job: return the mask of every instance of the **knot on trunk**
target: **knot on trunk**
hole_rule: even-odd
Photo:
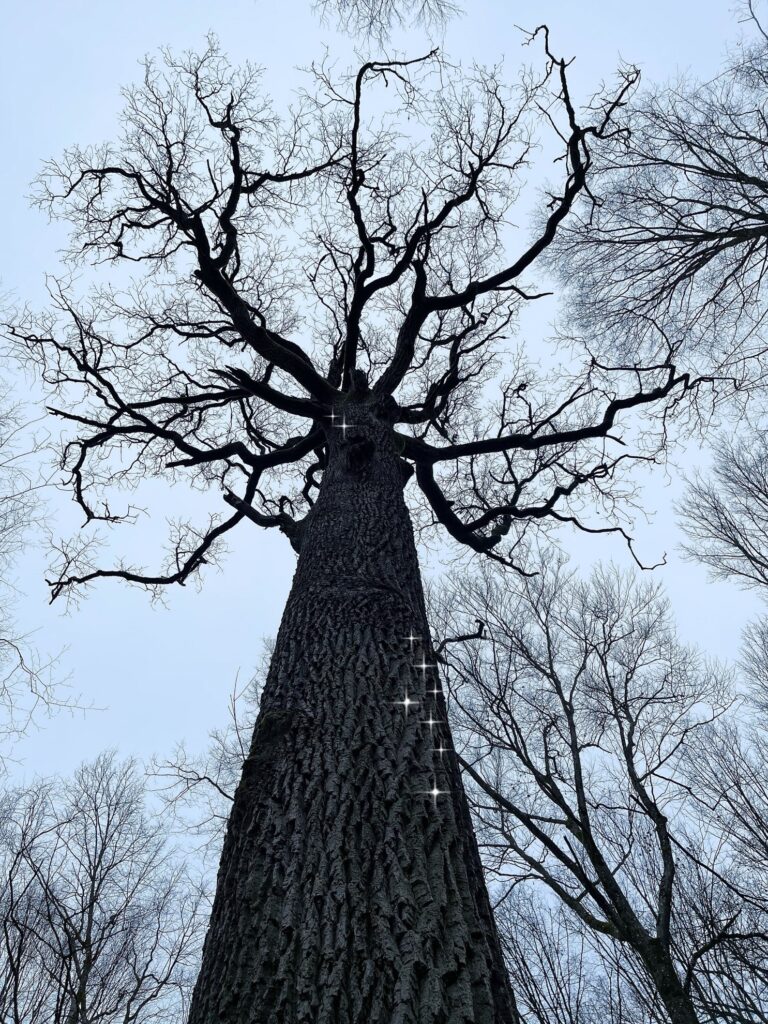
[[[343,448],[346,468],[353,474],[359,474],[371,463],[375,450],[375,444],[373,440],[361,433],[351,434]]]
[[[308,719],[307,713],[298,708],[276,708],[263,710],[257,721],[249,754],[244,763],[244,772],[273,764],[284,754],[287,739],[295,734],[297,725],[302,724]]]

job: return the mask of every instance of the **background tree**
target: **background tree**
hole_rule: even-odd
[[[714,578],[734,581],[762,592],[768,587],[768,546],[766,540],[768,525],[768,452],[763,431],[721,437],[715,445],[713,469],[709,476],[699,472],[694,475],[678,508],[688,539],[685,550],[689,557],[706,565]]]
[[[629,359],[665,348],[665,336],[682,343],[689,364],[734,382],[742,392],[765,386],[765,277],[768,225],[766,158],[768,134],[764,116],[768,86],[768,37],[759,19],[758,5],[745,3],[747,31],[713,80],[702,82],[687,78],[641,91],[627,107],[627,131],[601,150],[594,167],[591,201],[581,204],[554,254],[552,265],[571,285],[569,310],[583,328],[603,337],[614,351],[618,343]]]
[[[682,357],[751,397],[751,431],[717,441],[713,473],[694,477],[679,510],[689,533],[688,554],[708,566],[716,578],[730,578],[760,591],[765,582],[765,445],[762,427],[765,375],[766,129],[764,117],[768,40],[757,4],[744,3],[748,31],[716,78],[702,84],[688,79],[641,94],[629,106],[626,135],[602,149],[594,167],[592,199],[571,222],[552,261],[566,255],[577,321],[612,348],[619,344],[629,360],[650,354],[662,339],[679,338]],[[742,902],[743,891],[764,892],[764,832],[765,718],[752,707],[749,718],[738,723],[728,720],[706,731],[706,744],[690,762],[690,813],[699,816],[710,846],[727,852],[731,867],[711,890],[702,876],[697,893],[711,893],[709,910],[700,912],[717,937],[717,915],[733,913],[746,933],[740,945],[716,942],[711,956],[701,958],[691,984],[713,1019],[764,1019],[765,979],[758,954],[747,952],[752,941],[758,950],[766,930],[759,916],[750,922],[749,900]],[[744,658],[758,712],[765,707],[766,625],[760,620],[747,630]]]
[[[142,1024],[182,1020],[198,963],[204,916],[196,888],[170,846],[164,824],[145,809],[143,779],[132,762],[119,763],[112,753],[80,767],[72,780],[42,780],[23,790],[4,794],[2,845],[2,944],[0,948],[0,1017],[9,1024]]]
[[[595,993],[595,971],[583,963],[601,964],[615,1015],[623,1004],[631,1019],[675,1022],[764,1020],[768,1009],[764,966],[768,949],[768,905],[765,900],[767,859],[750,836],[765,825],[758,787],[753,810],[739,821],[751,776],[766,775],[765,747],[739,741],[738,719],[719,721],[732,702],[726,676],[677,641],[658,583],[639,584],[613,570],[599,570],[585,583],[550,556],[548,570],[512,585],[492,575],[459,584],[466,615],[485,623],[483,637],[444,648],[449,685],[467,742],[460,759],[474,785],[471,792],[481,844],[514,904],[516,886],[534,880],[569,913],[572,922],[559,974],[568,975],[574,957],[580,965],[579,982],[560,993],[555,1019],[577,1020]],[[553,939],[561,911],[528,913],[516,910],[505,918],[521,933],[507,932],[513,962],[526,961],[532,995],[542,994],[542,933]],[[545,1019],[532,996],[520,1010],[531,1020]],[[452,627],[466,636],[466,621],[461,615]],[[448,594],[446,608],[456,608],[459,592]],[[580,930],[587,946],[577,944]]]
[[[10,388],[0,389],[0,766],[4,767],[16,741],[26,732],[32,722],[58,709],[72,707],[73,702],[54,680],[53,661],[41,657],[30,644],[27,637],[19,635],[13,616],[13,606],[18,593],[12,572],[17,555],[40,527],[43,514],[41,495],[47,482],[41,470],[47,439],[39,421],[30,418],[30,410],[13,400]]]
[[[538,1024],[586,1024],[590,1021],[602,1020],[615,1024],[649,1024],[669,1020],[664,1012],[654,1013],[654,1002],[659,1010],[653,989],[628,951],[591,931],[562,903],[526,884],[520,884],[501,901],[496,912],[503,944],[512,974],[516,979],[522,1020]]]
[[[735,857],[756,891],[766,891],[768,881],[765,876],[768,859],[768,791],[766,787],[768,748],[768,619],[764,614],[746,627],[741,662],[745,671],[751,707],[743,722],[718,730],[692,767],[696,796],[716,820],[716,833],[735,850]],[[715,444],[713,465],[709,474],[695,473],[678,508],[688,538],[686,553],[706,566],[714,578],[730,580],[766,596],[768,553],[765,537],[766,516],[768,512],[768,478],[764,432],[758,428],[730,437],[722,435]],[[762,995],[766,990],[768,980],[763,969],[758,975]]]
[[[632,463],[661,458],[670,409],[701,382],[676,366],[674,345],[650,362],[614,365],[583,350],[547,375],[503,348],[520,305],[538,294],[525,279],[588,184],[594,147],[609,137],[636,73],[624,73],[614,94],[593,100],[582,120],[570,95],[566,62],[554,56],[543,28],[530,39],[543,48],[542,64],[509,89],[495,70],[479,69],[463,77],[433,54],[414,61],[371,61],[338,82],[323,65],[314,69],[315,88],[282,120],[259,91],[255,69],[232,69],[216,48],[148,64],[142,85],[128,91],[118,143],[69,151],[47,166],[40,183],[40,204],[72,225],[71,263],[105,265],[115,276],[80,296],[72,281],[57,282],[48,313],[22,314],[6,329],[26,349],[56,397],[50,410],[72,429],[61,456],[88,528],[133,521],[135,509],[116,510],[113,491],[154,476],[220,490],[231,512],[202,526],[174,522],[168,561],[160,570],[93,564],[90,542],[62,543],[51,584],[54,599],[113,576],[156,591],[167,583],[186,583],[218,557],[224,535],[245,520],[284,531],[300,556],[230,820],[191,1022],[343,1021],[498,1022],[516,1019],[435,669],[404,485],[412,474],[418,527],[438,523],[457,541],[511,568],[526,531],[552,523],[628,536],[620,518]],[[508,227],[544,108],[558,146],[559,184],[551,187],[542,229],[525,241]]]
[[[451,0],[316,0],[316,7],[323,16],[334,14],[338,17],[341,26],[351,33],[372,37],[382,42],[388,38],[393,29],[415,24],[434,30],[443,26],[452,17],[460,12],[460,7]]]

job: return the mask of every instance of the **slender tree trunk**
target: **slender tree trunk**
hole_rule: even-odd
[[[280,628],[251,749],[236,796],[223,851],[212,917],[188,1024],[508,1024],[517,1020],[456,760],[452,748],[436,670],[418,663],[433,661],[412,528],[402,494],[403,474],[391,427],[366,398],[345,406],[347,427],[329,426],[329,459],[318,500],[304,526],[296,574]]]

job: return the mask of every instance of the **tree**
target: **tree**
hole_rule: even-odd
[[[768,587],[768,550],[766,544],[766,530],[768,526],[768,460],[763,431],[735,437],[722,436],[715,445],[713,473],[708,478],[700,472],[694,475],[678,508],[688,539],[685,550],[689,557],[706,565],[715,579],[733,579],[744,585],[762,590]]]
[[[765,894],[768,889],[768,794],[765,783],[768,772],[768,720],[750,701],[741,720],[725,720],[705,732],[701,742],[693,745],[689,758],[689,783],[698,821],[704,825],[708,845],[719,851],[722,867],[714,880],[704,864],[697,863],[689,889],[694,891],[696,912],[713,937],[691,974],[696,994],[712,1019],[763,1021],[768,1014],[768,973],[766,969],[766,945],[768,941],[768,918]]]
[[[668,1024],[669,1019],[659,1005],[651,985],[629,951],[590,930],[566,907],[545,893],[534,891],[528,884],[517,887],[501,901],[497,913],[502,942],[514,976],[518,979],[519,1001],[522,1019],[528,1024],[585,1024],[597,1020],[618,1024]]]
[[[9,1024],[158,1024],[181,1019],[197,966],[203,920],[200,899],[170,845],[161,821],[152,819],[144,805],[144,784],[133,762],[119,763],[113,754],[106,754],[80,767],[72,780],[40,780],[25,789],[4,794],[2,845],[2,942],[0,946],[0,1018]]]
[[[743,5],[750,31],[732,51],[720,73],[705,83],[686,78],[641,92],[627,107],[627,131],[599,151],[594,169],[590,201],[581,204],[553,254],[553,266],[571,283],[569,311],[583,328],[621,345],[629,359],[666,346],[665,337],[679,339],[688,361],[746,391],[765,385],[765,278],[768,225],[766,157],[768,153],[768,130],[764,115],[768,86],[768,38],[751,0]]]
[[[766,525],[768,521],[768,462],[763,429],[753,427],[734,437],[722,435],[715,441],[713,465],[709,476],[697,471],[689,481],[687,490],[677,509],[688,539],[684,549],[688,558],[706,565],[713,579],[734,581],[744,587],[753,589],[764,598],[768,587],[768,546],[766,542]],[[768,677],[768,619],[764,616],[747,626],[744,636],[743,666],[751,682],[753,699],[762,712],[768,711],[766,688]]]
[[[474,785],[471,794],[481,841],[492,869],[508,887],[511,901],[519,884],[534,881],[562,906],[562,911],[513,913],[512,962],[525,961],[528,983],[523,1012],[528,1020],[543,1020],[541,1000],[555,1020],[580,1020],[578,1005],[594,998],[594,968],[584,968],[584,957],[596,962],[625,1007],[638,1006],[641,1020],[692,1024],[703,1021],[760,1021],[768,1011],[765,965],[768,948],[767,857],[753,842],[765,824],[765,809],[756,790],[753,811],[745,813],[751,778],[765,777],[767,747],[740,741],[736,717],[720,720],[732,703],[727,677],[677,640],[659,584],[637,582],[615,570],[600,569],[584,583],[550,555],[541,574],[513,585],[489,572],[473,582],[462,577],[459,585],[464,612],[456,616],[457,592],[446,595],[447,625],[467,636],[466,616],[483,622],[482,636],[444,647],[448,682],[467,743],[460,759]],[[563,928],[583,981],[566,962],[560,968],[575,984],[553,996],[541,979],[542,934],[562,934],[553,949],[563,948]],[[593,977],[591,994],[583,979]]]
[[[315,5],[323,16],[336,13],[341,26],[353,34],[370,36],[382,42],[387,39],[394,27],[403,27],[410,22],[420,24],[431,29],[441,27],[461,9],[451,0],[317,0]]]
[[[717,835],[735,851],[735,856],[755,892],[768,890],[768,790],[765,783],[768,773],[768,619],[764,614],[746,627],[741,661],[749,686],[751,706],[745,722],[718,731],[693,764],[693,779],[697,796],[715,819]],[[763,431],[755,428],[735,438],[722,435],[715,444],[713,468],[708,476],[698,472],[691,480],[678,508],[688,539],[685,550],[690,558],[706,565],[714,579],[733,580],[766,596],[768,553],[764,534],[768,504],[768,476]],[[768,988],[768,977],[764,969],[733,980],[754,999],[755,976],[762,997]]]
[[[595,990],[599,972],[591,962],[584,936],[563,908],[549,905],[529,891],[517,890],[499,903],[496,913],[503,946],[515,982],[519,1008],[524,1021],[539,1024],[583,1024],[598,1019],[613,1023],[615,1019],[606,1009]]]
[[[221,490],[231,513],[202,527],[175,522],[169,563],[161,570],[93,565],[88,544],[63,544],[51,586],[54,599],[113,577],[151,589],[188,582],[217,557],[224,535],[244,521],[285,532],[300,556],[225,839],[214,907],[189,1022],[392,1022],[496,1024],[516,1017],[435,668],[404,484],[415,475],[417,526],[439,525],[464,546],[511,567],[526,530],[555,523],[628,537],[619,515],[632,462],[661,457],[667,408],[701,383],[676,367],[674,348],[649,365],[613,366],[583,351],[547,376],[501,348],[521,304],[539,295],[525,280],[589,181],[593,148],[609,136],[636,72],[621,77],[615,93],[592,101],[583,124],[571,98],[566,62],[552,55],[546,28],[529,39],[543,48],[543,66],[509,89],[493,69],[461,75],[433,53],[412,61],[370,61],[337,83],[324,65],[314,68],[315,89],[281,120],[259,91],[255,69],[231,69],[212,41],[204,53],[148,63],[143,84],[127,91],[122,135],[116,145],[71,150],[45,168],[39,192],[41,206],[73,224],[71,261],[115,268],[113,285],[96,285],[84,299],[68,281],[53,289],[53,308],[41,317],[23,313],[7,329],[37,362],[58,399],[51,411],[72,429],[61,456],[88,527],[132,521],[136,510],[116,511],[110,488],[157,476]],[[561,151],[542,229],[526,242],[507,228],[543,108]],[[139,268],[130,284],[116,272],[121,266]]]
[[[0,738],[3,742],[0,766],[4,766],[13,743],[25,733],[33,720],[72,704],[53,679],[53,662],[41,658],[24,637],[19,635],[13,617],[13,601],[16,589],[11,575],[16,557],[41,521],[41,506],[39,495],[46,482],[39,471],[46,440],[36,429],[40,424],[28,421],[24,407],[12,399],[10,388],[0,388]]]

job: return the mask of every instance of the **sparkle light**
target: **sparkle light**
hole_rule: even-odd
[[[428,795],[432,798],[433,804],[436,807],[438,797],[441,795],[445,795],[446,791],[442,790],[438,788],[436,782],[435,782],[432,789],[428,791],[424,791],[426,795]]]
[[[420,654],[420,660],[411,662],[412,667],[420,671],[426,692],[435,698],[443,696],[438,679],[434,679],[434,684],[430,689],[426,689],[426,675],[429,670],[437,669],[437,663],[427,661],[424,639],[422,635],[415,634],[411,625],[407,635],[400,638],[408,642],[412,659],[416,653],[415,644]],[[438,709],[437,703],[430,702],[432,706],[426,718],[421,718],[420,723],[428,726],[430,734],[430,745],[433,753],[438,755],[442,764],[444,754],[450,753],[450,748],[440,743],[435,747],[434,728],[444,720],[433,717]],[[402,709],[407,719],[410,709],[427,703],[426,697],[422,700],[413,699],[406,690],[403,699],[391,702]],[[435,777],[431,789],[420,791],[430,798],[435,809],[439,797],[448,794],[450,790],[440,788]],[[341,430],[346,430],[348,426],[342,416]],[[338,417],[332,417],[334,422]]]
[[[337,426],[337,421],[342,420],[338,427],[342,432],[345,438],[346,436],[346,431],[353,428],[356,424],[347,423],[345,414],[340,415],[333,411],[325,417],[331,421],[332,426]]]
[[[403,707],[405,715],[407,717],[410,707],[418,705],[421,702],[412,700],[407,692],[406,692],[403,700],[392,702],[395,704]]]

